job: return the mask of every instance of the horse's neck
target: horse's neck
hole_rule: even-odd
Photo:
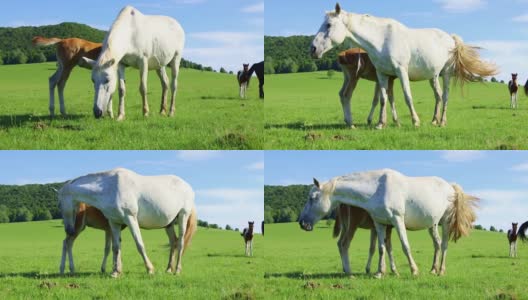
[[[104,63],[114,58],[117,63],[125,56],[129,49],[128,48],[132,41],[132,31],[130,27],[125,20],[116,20],[109,33],[103,45],[102,51],[100,56],[102,59],[101,63]]]
[[[330,198],[332,202],[341,203],[356,206],[364,209],[367,205],[368,200],[372,195],[376,189],[369,180],[363,180],[360,178],[353,178],[339,177],[331,180],[333,183],[333,191]]]
[[[348,37],[351,39],[354,46],[364,49],[368,53],[376,53],[381,51],[388,25],[388,23],[381,19],[371,16],[352,13],[347,13],[347,15],[343,16],[343,21],[349,32]]]

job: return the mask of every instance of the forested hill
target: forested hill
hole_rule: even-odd
[[[297,221],[299,215],[305,204],[311,185],[301,185],[279,186],[272,186],[266,185],[264,188],[265,196],[264,200],[265,210],[265,222],[268,223],[293,222]]]
[[[56,47],[34,47],[32,44],[32,38],[36,36],[65,38],[76,37],[96,42],[103,42],[106,32],[83,24],[68,22],[55,25],[50,25],[34,27],[32,26],[14,27],[0,27],[0,64],[14,64],[39,63],[49,61],[56,61]],[[206,66],[183,59],[182,58],[181,67],[190,68],[207,71],[214,71],[211,67]]]
[[[265,36],[264,40],[265,50],[265,70],[266,74],[282,73],[311,72],[319,70],[327,70],[332,69],[337,70],[341,70],[337,61],[337,56],[339,52],[345,49],[343,45],[328,52],[320,59],[313,59],[310,55],[310,48],[314,36],[291,36],[287,37]]]

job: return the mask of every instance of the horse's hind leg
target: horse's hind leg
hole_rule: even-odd
[[[157,70],[158,77],[159,77],[161,82],[162,88],[162,95],[160,113],[162,115],[166,115],[167,111],[167,100],[168,84],[169,80],[166,71],[165,67],[163,65],[163,67]]]
[[[449,237],[449,225],[445,220],[442,224],[442,233],[441,246],[442,254],[440,266],[440,271],[438,275],[444,275],[446,271],[446,260],[447,252]]]
[[[149,114],[149,109],[147,93],[148,71],[148,60],[145,56],[142,60],[139,67],[140,71],[140,92],[142,97],[143,103],[143,114],[146,118]]]
[[[440,253],[441,241],[438,231],[438,225],[434,223],[433,227],[429,228],[429,233],[433,241],[434,251],[433,264],[431,270],[431,274],[437,274],[439,271],[438,265]]]
[[[63,116],[67,115],[66,114],[65,106],[64,101],[64,89],[67,81],[71,73],[73,66],[66,65],[63,70],[61,74],[61,76],[58,82],[58,92],[60,104],[60,111]]]
[[[136,218],[133,216],[130,215],[126,216],[126,223],[129,227],[137,247],[137,249],[144,261],[145,266],[149,275],[154,273],[154,268],[146,253],[145,247],[142,238],[140,230],[139,225]]]
[[[178,219],[179,231],[178,248],[177,264],[176,269],[176,274],[180,274],[182,270],[182,257],[185,245],[184,246],[185,241],[184,239],[185,235],[187,222],[191,214],[187,214],[181,213],[181,215]]]
[[[450,88],[450,75],[446,71],[443,76],[443,88],[442,101],[443,99],[442,116],[440,126],[446,126],[447,124],[447,112],[448,100]]]
[[[169,116],[174,116],[175,110],[175,100],[177,92],[177,82],[179,74],[180,63],[182,58],[181,53],[178,53],[171,62],[171,69],[172,73],[171,84],[171,98],[170,111]]]
[[[165,230],[169,240],[170,247],[169,260],[166,272],[170,273],[175,271],[175,253],[177,246],[176,247],[177,238],[174,229],[174,224],[172,223],[165,228]]]
[[[436,75],[429,81],[432,89],[433,89],[435,100],[435,107],[432,122],[433,125],[439,125],[440,123],[440,116],[441,118],[440,111],[440,104],[442,100],[442,94],[438,75]]]
[[[62,65],[60,63],[57,70],[52,76],[49,77],[49,108],[50,116],[52,117],[54,116],[55,102],[54,103],[55,94],[54,90],[58,83],[62,73],[63,69]]]

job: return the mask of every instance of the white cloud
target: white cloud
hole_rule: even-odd
[[[441,154],[442,159],[443,159],[449,162],[465,162],[472,161],[484,158],[485,157],[485,153],[481,151],[471,150],[457,150],[453,151],[442,151],[442,156]]]
[[[200,161],[212,159],[217,157],[220,155],[220,151],[212,150],[182,150],[177,152],[177,158],[183,161]]]
[[[528,69],[528,40],[481,40],[479,41],[471,41],[467,43],[469,44],[482,47],[481,55],[485,60],[490,61],[500,66],[500,74],[496,76],[499,79],[505,80],[507,83],[511,78],[511,73],[520,72],[518,71]],[[524,78],[520,78],[519,84],[524,84]]]
[[[512,21],[521,23],[525,23],[528,22],[528,14],[522,14],[524,15],[520,15],[512,18]]]
[[[214,32],[198,32],[190,33],[189,36],[191,38],[224,44],[232,45],[233,46],[239,45],[243,45],[251,41],[263,41],[263,35],[260,33],[236,32],[212,31]]]
[[[264,2],[261,2],[256,4],[244,7],[241,11],[247,13],[263,13],[264,11]]]
[[[246,166],[246,169],[251,170],[264,170],[264,161],[258,161],[260,162],[255,162],[251,164]]]
[[[461,13],[473,11],[478,9],[484,6],[487,3],[483,0],[435,0],[435,2],[439,3],[442,7],[445,10],[449,12],[456,13]]]
[[[511,222],[517,222],[521,223],[527,221],[528,219],[525,212],[528,211],[528,202],[526,196],[528,194],[528,190],[511,190],[489,189],[466,191],[466,193],[479,197],[481,200],[480,207],[477,211],[478,218],[475,224],[480,224],[487,228],[492,225],[498,228],[505,230],[511,227]]]
[[[528,171],[528,163],[521,163],[523,164],[519,164],[512,167],[510,169],[514,171]]]
[[[238,204],[250,202],[258,202],[263,200],[263,189],[247,189],[225,188],[218,188],[216,189],[206,189],[196,190],[197,199],[200,199],[201,203],[212,204],[217,204],[221,203],[226,204]]]

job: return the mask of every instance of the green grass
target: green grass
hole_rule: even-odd
[[[155,275],[148,275],[128,229],[123,230],[122,245],[123,275],[117,279],[111,278],[109,274],[101,274],[99,270],[103,252],[104,232],[88,228],[79,237],[74,245],[74,254],[77,276],[60,276],[58,272],[64,231],[60,221],[37,222],[6,224],[0,224],[0,299],[39,299],[48,298],[79,299],[250,299],[263,298],[265,294],[263,279],[265,263],[262,236],[256,235],[254,239],[254,256],[250,258],[244,256],[243,240],[238,232],[199,228],[190,247],[183,258],[183,271],[181,275],[176,275],[165,273],[168,260],[168,241],[164,230],[141,230],[148,254],[156,269]],[[111,260],[108,261],[107,270],[111,270]]]
[[[380,280],[364,273],[368,250],[369,230],[358,230],[350,248],[350,258],[354,278],[349,278],[343,274],[335,239],[331,238],[331,228],[320,222],[312,232],[303,232],[296,223],[266,225],[266,250],[273,247],[273,255],[267,254],[265,279],[267,296],[276,299],[528,299],[528,288],[526,284],[526,273],[528,265],[528,245],[518,242],[518,258],[508,258],[508,243],[504,233],[477,231],[473,231],[470,236],[449,244],[447,259],[447,275],[440,277],[429,274],[432,261],[433,245],[427,231],[408,232],[413,256],[420,270],[420,275],[416,277],[412,276],[398,239],[397,235],[393,236],[395,258],[400,276],[387,275]],[[377,253],[373,260],[374,272],[377,268]],[[387,259],[387,270],[390,271]]]
[[[238,89],[234,75],[223,74],[186,69],[182,69],[178,83],[179,87],[176,99],[176,116],[172,118],[160,116],[159,111],[161,100],[161,84],[155,72],[149,72],[148,93],[150,116],[145,119],[142,114],[142,103],[139,91],[139,71],[129,68],[126,72],[127,87],[126,106],[126,121],[118,122],[109,118],[97,120],[93,117],[93,87],[90,77],[90,71],[79,68],[74,69],[65,89],[65,103],[68,116],[49,120],[48,103],[49,103],[48,78],[56,69],[54,63],[0,66],[0,149],[260,149],[264,146],[263,127],[263,103],[258,98],[258,85],[254,82],[249,89],[249,96],[247,100],[239,100]],[[116,92],[113,103],[114,114],[117,115],[118,99]],[[60,115],[57,94],[56,99],[56,114]]]
[[[367,126],[367,118],[372,100],[374,83],[363,80],[359,82],[352,99],[352,113],[357,129],[350,129],[345,126],[338,94],[342,81],[342,73],[337,73],[329,80],[325,72],[266,75],[267,84],[265,114],[266,149],[503,149],[528,149],[528,102],[523,94],[519,93],[519,109],[514,111],[509,108],[509,94],[506,85],[495,83],[474,83],[464,86],[464,98],[459,87],[451,89],[448,111],[448,124],[446,128],[434,127],[431,123],[434,107],[434,97],[428,81],[411,83],[415,107],[422,123],[421,128],[413,128],[411,121],[409,111],[403,98],[399,81],[395,83],[395,99],[401,125],[400,129],[392,124],[390,108],[387,109],[389,126],[383,130],[377,130]],[[379,109],[374,120],[376,125],[379,115]]]

